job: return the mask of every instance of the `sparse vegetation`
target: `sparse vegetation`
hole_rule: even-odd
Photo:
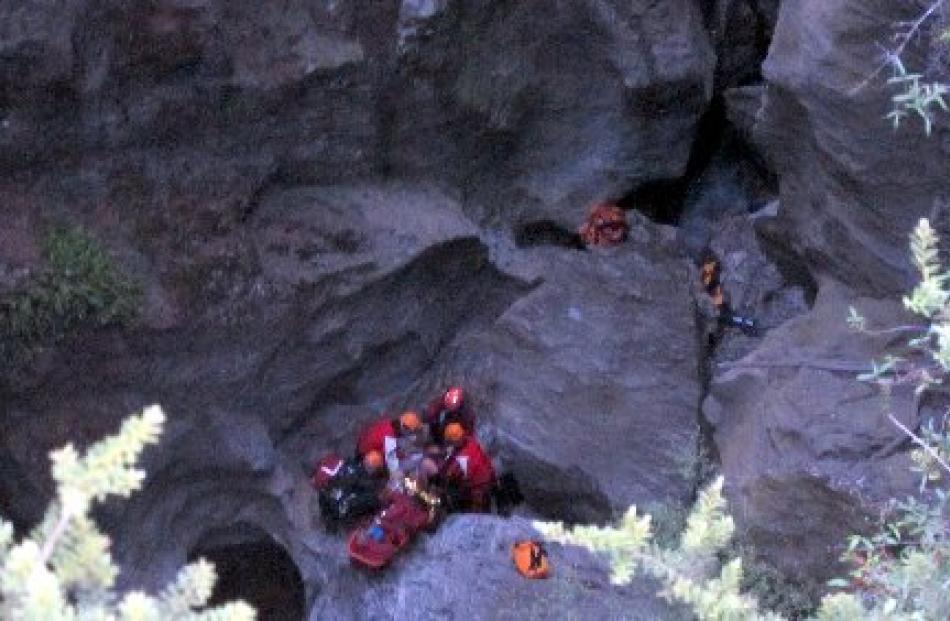
[[[61,226],[50,229],[43,238],[44,263],[20,289],[0,301],[0,351],[7,360],[20,360],[31,355],[37,348],[59,342],[76,329],[86,326],[103,326],[126,323],[136,315],[141,294],[139,287],[116,267],[113,261],[97,242],[79,228]]]
[[[888,68],[892,69],[892,76],[886,83],[896,90],[891,97],[892,109],[886,116],[892,121],[895,129],[911,115],[917,116],[923,124],[925,134],[929,136],[932,132],[934,116],[938,109],[947,111],[948,107],[944,97],[950,90],[943,80],[945,76],[939,76],[935,79],[927,79],[924,72],[909,72],[905,66],[904,55],[910,43],[928,39],[931,43],[931,57],[938,59],[944,55],[942,50],[950,41],[950,30],[944,22],[944,0],[928,0],[915,18],[895,24],[891,45],[882,45],[882,61],[878,68],[852,90],[852,94],[856,94],[868,86],[877,76]]]

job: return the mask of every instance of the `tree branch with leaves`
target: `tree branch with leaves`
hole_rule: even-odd
[[[134,466],[145,447],[158,441],[165,419],[160,407],[152,406],[125,421],[119,433],[94,445],[83,455],[70,445],[52,453],[52,474],[57,486],[57,497],[47,511],[45,518],[29,537],[15,544],[12,526],[0,518],[0,620],[16,621],[253,621],[255,611],[242,601],[202,610],[211,596],[216,579],[213,565],[203,560],[182,569],[174,582],[156,597],[137,590],[122,594],[114,589],[118,571],[109,552],[110,542],[88,515],[92,504],[112,495],[127,497],[141,486],[146,474]]]

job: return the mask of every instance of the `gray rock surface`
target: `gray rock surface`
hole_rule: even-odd
[[[529,522],[518,518],[509,520],[480,516],[452,516],[434,535],[422,537],[391,571],[381,575],[356,575],[350,567],[337,567],[338,572],[351,574],[349,579],[338,580],[320,593],[311,611],[310,620],[337,619],[341,621],[372,619],[399,621],[413,619],[541,620],[554,618],[565,619],[669,620],[690,618],[682,609],[673,607],[657,597],[658,585],[644,578],[624,587],[610,586],[607,562],[579,548],[552,544],[548,546],[553,575],[545,580],[527,580],[517,573],[511,559],[510,547],[517,540],[538,537]],[[467,587],[475,579],[475,588]]]
[[[547,516],[580,521],[602,520],[634,503],[667,502],[677,505],[687,502],[694,488],[698,433],[696,410],[700,397],[699,372],[699,342],[688,264],[672,249],[673,231],[642,220],[636,220],[628,243],[613,249],[582,252],[540,248],[499,261],[514,273],[538,285],[504,312],[491,326],[455,341],[416,392],[434,393],[436,389],[457,381],[473,389],[486,424],[483,436],[505,466],[516,474],[530,505]]]
[[[946,117],[939,119],[932,138],[925,138],[919,121],[909,120],[896,132],[882,117],[889,111],[891,88],[883,84],[886,72],[858,94],[853,90],[879,66],[875,42],[887,40],[894,24],[910,16],[915,7],[878,0],[813,0],[802,2],[783,2],[775,34],[764,68],[768,86],[755,134],[768,153],[781,180],[781,218],[769,234],[776,244],[790,247],[803,257],[816,275],[831,275],[864,293],[892,296],[905,291],[915,277],[907,259],[907,237],[919,217],[928,215],[937,203],[946,203],[950,162],[946,150]],[[920,62],[912,49],[907,59],[913,69]]]
[[[752,142],[753,132],[757,116],[761,108],[766,86],[763,83],[726,89],[723,93],[727,117],[730,123],[746,141]]]
[[[898,302],[858,297],[854,292],[825,282],[812,311],[773,329],[755,351],[738,361],[720,364],[703,405],[703,413],[713,428],[730,506],[741,532],[764,560],[799,579],[819,582],[841,571],[834,563],[849,534],[870,530],[885,499],[911,494],[915,487],[901,432],[885,419],[883,399],[874,387],[856,381],[857,374],[870,369],[870,361],[902,344],[902,335],[891,332],[879,337],[850,332],[845,323],[849,304],[854,304],[865,316],[871,329],[903,325],[907,318]],[[891,399],[894,413],[906,424],[914,425],[918,415],[911,390],[896,392]]]
[[[423,178],[456,188],[474,219],[500,224],[551,217],[573,227],[591,200],[620,196],[643,181],[677,176],[684,170],[695,124],[711,97],[714,56],[698,9],[691,0],[674,0],[661,4],[643,1],[527,2],[509,5],[488,0],[374,3],[365,1],[260,3],[247,0],[163,0],[133,4],[112,0],[71,0],[54,4],[6,2],[0,6],[0,165],[29,174],[49,165],[67,177],[77,165],[85,176],[99,159],[111,170],[107,188],[132,175],[147,183],[146,202],[164,208],[168,182],[193,199],[206,184],[194,174],[214,158],[229,160],[241,169],[238,212],[271,184],[340,183],[350,179]],[[209,167],[219,174],[226,167],[219,161]]]

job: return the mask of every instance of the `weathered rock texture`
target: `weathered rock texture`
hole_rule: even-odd
[[[143,315],[128,329],[86,330],[22,368],[4,370],[0,391],[0,509],[24,527],[37,520],[50,493],[46,451],[70,441],[85,445],[117,427],[119,419],[146,403],[160,401],[171,415],[163,444],[146,458],[150,483],[133,501],[101,510],[125,569],[123,584],[157,587],[200,546],[270,540],[285,548],[306,579],[308,603],[342,577],[322,562],[342,542],[322,536],[313,521],[306,479],[312,460],[328,449],[350,452],[356,430],[386,407],[425,400],[455,369],[463,369],[480,406],[487,441],[522,481],[532,506],[554,516],[601,520],[630,502],[681,502],[690,495],[699,393],[696,330],[684,263],[643,228],[641,244],[606,255],[546,247],[522,254],[485,223],[507,233],[542,219],[573,229],[593,199],[614,198],[649,180],[678,177],[686,167],[696,124],[712,96],[714,56],[698,6],[690,0],[501,3],[487,0],[423,2],[189,0],[0,2],[0,217],[0,290],[10,291],[38,266],[43,227],[61,220],[85,227],[145,289]]]
[[[907,318],[898,302],[854,298],[850,291],[826,282],[812,311],[773,330],[755,352],[736,362],[721,364],[704,405],[705,418],[712,424],[732,507],[742,530],[766,560],[801,579],[819,580],[837,571],[832,561],[850,533],[867,530],[883,501],[913,492],[914,483],[902,433],[885,419],[883,398],[873,386],[855,381],[855,375],[870,368],[870,360],[903,345],[903,334],[891,332],[873,338],[841,329],[848,305],[853,303],[866,317],[871,328],[904,324]],[[916,425],[918,416],[911,389],[893,395],[892,410],[905,424]]]
[[[305,608],[316,616],[402,615],[425,593],[424,615],[441,616],[454,601],[476,610],[509,596],[530,598],[534,617],[562,616],[568,604],[583,618],[664,618],[669,612],[639,586],[623,592],[601,587],[603,572],[574,550],[555,562],[572,570],[547,583],[520,582],[511,574],[506,546],[526,525],[476,517],[455,518],[378,581],[345,570],[341,540],[324,535],[312,513],[308,468],[324,450],[350,451],[356,430],[383,409],[420,404],[448,382],[463,382],[475,397],[482,437],[502,464],[520,476],[531,510],[556,519],[603,520],[630,503],[681,505],[694,489],[703,346],[684,249],[711,245],[725,260],[727,288],[772,329],[765,338],[718,351],[721,359],[751,355],[715,370],[705,407],[740,525],[765,558],[799,576],[822,577],[843,535],[865,526],[866,511],[910,486],[899,436],[880,420],[873,393],[852,376],[891,344],[845,333],[844,309],[858,295],[895,297],[911,280],[905,239],[916,219],[947,199],[946,125],[925,140],[912,122],[895,134],[882,120],[888,95],[878,83],[855,95],[851,89],[872,70],[873,45],[903,13],[886,0],[809,0],[782,3],[746,0],[716,2],[620,0],[370,2],[210,0],[74,0],[57,3],[0,1],[0,251],[0,292],[13,289],[37,267],[43,226],[62,221],[84,226],[146,290],[140,321],[124,329],[84,330],[23,368],[4,368],[0,383],[0,510],[24,528],[38,519],[50,494],[46,452],[71,440],[83,446],[112,430],[131,410],[158,400],[172,416],[163,443],[145,459],[150,482],[134,500],[100,510],[125,569],[121,584],[156,588],[197,549],[262,541],[285,548],[305,580]],[[726,115],[743,139],[754,138],[782,180],[778,213],[749,223],[745,211],[769,193],[758,172],[734,167],[727,149],[708,154],[709,170],[689,171],[682,234],[634,218],[631,242],[621,248],[584,252],[558,247],[516,248],[508,234],[529,225],[572,231],[590,200],[626,196],[644,183],[682,176],[715,84],[726,90]],[[900,320],[896,305],[868,299],[863,310],[883,327]],[[780,326],[810,300],[812,274],[822,284],[814,310]],[[761,88],[755,85],[763,41],[775,30]],[[471,588],[471,574],[486,577],[483,591]],[[900,416],[917,417],[911,404],[900,401]],[[446,575],[461,595],[442,595]],[[545,596],[566,588],[571,602]],[[445,559],[462,549],[460,565]]]
[[[658,585],[643,578],[626,587],[610,586],[606,563],[575,547],[548,546],[553,574],[548,580],[526,580],[518,575],[511,560],[510,548],[513,541],[537,536],[530,524],[521,519],[505,520],[479,516],[451,517],[432,537],[424,537],[394,570],[382,576],[354,576],[352,580],[338,582],[321,594],[312,609],[311,620],[326,619],[354,620],[371,618],[397,620],[419,618],[501,620],[539,620],[553,618],[659,620],[691,618],[681,609],[671,607],[656,596]],[[476,589],[458,589],[474,579],[478,582]],[[340,572],[351,571],[346,567],[338,567]]]
[[[700,396],[699,369],[700,344],[687,264],[672,250],[673,230],[648,224],[644,219],[635,222],[629,243],[614,249],[581,253],[543,248],[503,258],[501,263],[524,279],[541,283],[515,303],[489,328],[458,340],[445,353],[420,392],[459,382],[473,387],[489,427],[483,431],[506,466],[518,474],[529,503],[547,516],[580,521],[604,520],[616,509],[646,502],[687,502],[694,488],[698,428],[695,413]]]
[[[256,189],[275,183],[320,183],[389,175],[437,180],[460,190],[476,219],[501,223],[550,215],[571,224],[579,220],[588,200],[620,195],[643,181],[680,175],[686,164],[696,122],[711,97],[714,58],[698,8],[689,0],[660,3],[611,1],[498,3],[493,1],[395,2],[284,2],[159,0],[132,4],[110,0],[75,0],[59,4],[7,2],[0,7],[0,111],[0,163],[6,170],[70,162],[87,170],[96,159],[108,160],[111,175],[193,193],[204,168],[220,175],[237,167],[236,211],[252,207]]]
[[[753,88],[730,91],[729,114],[741,127],[754,120],[753,134],[780,178],[781,199],[775,215],[758,218],[754,225],[764,241],[762,248],[783,267],[784,275],[807,285],[809,271],[821,285],[814,310],[773,330],[746,358],[713,368],[713,379],[703,411],[711,424],[727,483],[727,493],[744,532],[764,560],[806,580],[819,580],[839,570],[830,564],[848,533],[867,528],[887,497],[902,497],[913,489],[901,433],[883,418],[879,394],[854,378],[876,358],[903,345],[903,334],[867,338],[849,331],[844,319],[851,303],[867,314],[873,327],[886,328],[908,322],[898,300],[915,279],[907,248],[908,235],[919,217],[935,213],[946,200],[948,163],[944,147],[945,121],[940,120],[931,139],[913,119],[896,132],[883,119],[889,104],[883,76],[859,92],[853,89],[876,69],[874,41],[883,41],[895,22],[908,16],[893,2],[783,2],[765,67],[764,104],[757,110]],[[908,395],[897,394],[892,405],[896,414],[912,426],[919,421],[918,407]],[[911,66],[924,62],[911,47],[905,60]],[[732,288],[741,290],[749,284],[732,278]],[[759,282],[749,290],[757,297]]]
[[[917,219],[947,200],[950,160],[947,156],[947,119],[941,119],[931,138],[925,138],[919,120],[909,119],[896,133],[882,117],[888,112],[891,89],[883,84],[887,71],[859,93],[853,90],[878,67],[876,41],[886,41],[893,24],[908,18],[915,7],[883,0],[817,0],[783,3],[764,71],[768,86],[755,133],[768,152],[781,182],[781,221],[771,235],[803,257],[815,273],[831,275],[866,293],[892,296],[907,289],[914,275],[907,257],[907,238]],[[911,70],[925,63],[911,46],[905,59]]]

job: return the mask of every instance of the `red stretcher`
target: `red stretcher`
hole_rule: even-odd
[[[408,546],[420,532],[434,526],[439,517],[439,498],[418,490],[410,481],[405,492],[392,492],[388,494],[386,507],[370,521],[352,531],[349,535],[347,545],[350,559],[353,564],[371,570],[380,570],[387,566],[399,552]]]

